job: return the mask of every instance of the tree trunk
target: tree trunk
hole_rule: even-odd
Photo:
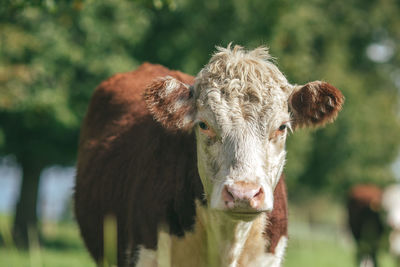
[[[22,182],[20,189],[20,194],[16,209],[13,228],[13,235],[16,245],[21,247],[25,247],[29,244],[29,239],[28,232],[30,227],[33,231],[34,229],[37,234],[37,204],[38,194],[40,175],[42,168],[38,166],[34,166],[29,164],[22,164],[23,173]]]

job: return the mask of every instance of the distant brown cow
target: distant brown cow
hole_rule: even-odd
[[[113,214],[117,217],[119,265],[146,266],[280,266],[287,242],[287,216],[285,183],[281,177],[285,159],[285,142],[288,130],[306,126],[321,125],[334,120],[343,103],[343,97],[339,90],[324,82],[312,82],[303,86],[291,85],[270,59],[267,49],[263,48],[247,51],[238,46],[219,49],[195,78],[177,71],[171,71],[159,65],[143,64],[137,71],[116,75],[102,83],[95,91],[82,127],[78,159],[75,201],[76,216],[85,242],[93,257],[100,263],[103,253],[102,225],[105,214]],[[167,232],[162,235],[168,246],[158,246],[160,228]]]
[[[377,258],[377,254],[382,246],[386,248],[381,240],[385,231],[389,232],[389,249],[397,264],[396,266],[400,266],[400,185],[393,185],[386,188],[382,189],[374,185],[365,185],[361,184],[352,187],[349,192],[347,205],[349,224],[350,228],[357,245],[357,262],[362,266],[371,266],[375,267],[379,265]]]
[[[377,253],[379,249],[380,243],[384,230],[384,225],[380,214],[381,212],[381,208],[382,190],[374,185],[357,185],[352,187],[349,193],[347,202],[348,216],[348,220],[350,228],[357,245],[357,262],[362,266],[377,266]]]

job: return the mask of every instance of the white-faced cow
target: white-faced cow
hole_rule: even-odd
[[[271,61],[266,47],[248,51],[238,46],[229,47],[217,51],[195,78],[182,73],[146,63],[133,72],[116,75],[101,84],[95,91],[82,128],[79,150],[75,199],[76,216],[85,242],[94,259],[99,262],[103,256],[102,226],[105,214],[116,215],[118,230],[118,263],[123,266],[280,266],[287,242],[287,217],[285,184],[281,177],[285,161],[285,141],[289,130],[306,126],[318,126],[334,120],[342,106],[343,97],[339,90],[325,82],[315,81],[302,86],[292,85]]]

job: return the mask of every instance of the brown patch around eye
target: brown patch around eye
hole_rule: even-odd
[[[200,121],[198,124],[198,126],[201,132],[206,135],[210,138],[214,138],[215,137],[215,133],[206,121]]]
[[[276,139],[280,136],[284,134],[288,127],[287,123],[283,123],[278,127],[279,128],[275,130],[273,134],[270,138],[270,140],[275,139]]]
[[[284,124],[280,125],[280,127],[278,129],[278,130],[283,132],[287,127],[287,125],[285,124]]]
[[[210,130],[209,129],[209,128],[208,124],[202,121],[200,121],[199,124],[200,129],[204,131]]]

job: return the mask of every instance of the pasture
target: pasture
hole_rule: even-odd
[[[54,203],[41,197],[48,169],[76,165],[79,133],[93,91],[100,82],[115,74],[134,70],[145,62],[155,63],[192,75],[198,74],[217,46],[227,47],[230,42],[251,49],[266,45],[274,58],[270,60],[283,72],[289,83],[302,84],[312,80],[320,79],[340,89],[346,99],[343,110],[334,124],[319,130],[301,130],[287,138],[287,163],[284,169],[289,199],[289,243],[283,266],[355,266],[355,247],[347,229],[343,203],[347,192],[354,184],[373,184],[383,188],[400,180],[400,48],[400,2],[395,0],[375,1],[274,0],[231,1],[217,0],[192,1],[186,0],[107,0],[101,1],[67,0],[62,1],[46,0],[5,0],[0,7],[0,177],[10,176],[16,189],[0,183],[0,267],[17,266],[95,266],[81,240],[76,220],[58,222],[46,221],[45,207],[56,207]],[[96,199],[91,199],[90,188],[80,191],[89,198],[81,203],[98,203],[108,199],[104,194],[117,195],[121,190],[107,190]],[[129,162],[141,165],[133,156],[118,161],[120,157],[105,155],[119,163],[115,170],[122,171]],[[294,116],[286,115],[270,137],[280,136]],[[388,254],[379,253],[381,267],[391,267],[395,264]],[[104,161],[92,165],[94,173],[111,173]],[[147,169],[152,170],[155,162],[162,164],[167,161],[154,159],[164,153],[153,153],[149,164],[142,164]],[[146,158],[121,141],[121,147],[139,159]],[[235,188],[220,185],[226,199],[232,204],[230,195]],[[53,188],[67,190],[61,176],[57,175]],[[253,188],[256,194],[246,198],[259,199],[267,194]],[[40,226],[41,236],[39,243],[36,227],[27,232],[31,224]],[[249,172],[255,170],[254,163],[259,161],[248,159]],[[102,221],[100,215],[97,223],[87,222],[90,231]],[[26,250],[17,249],[13,241],[29,246]],[[89,207],[80,214],[87,215],[99,210]],[[197,125],[204,130],[204,137],[214,137],[214,133]],[[127,125],[124,120],[117,124],[111,118],[110,125]],[[69,168],[68,175],[75,176],[75,169]],[[321,118],[319,113],[314,113],[311,120]],[[143,205],[150,202],[123,201]],[[303,100],[302,95],[298,94],[292,99]],[[132,188],[116,182],[117,187]],[[237,174],[243,178],[256,176]],[[8,202],[10,209],[2,211]],[[137,206],[129,211],[141,211]],[[135,221],[140,215],[131,214]],[[121,155],[120,150],[116,149],[115,155]]]
[[[285,267],[319,266],[328,267],[355,267],[354,258],[355,248],[352,240],[347,231],[344,223],[345,217],[344,211],[339,205],[330,203],[327,199],[318,199],[313,201],[314,204],[298,205],[291,203],[289,228],[290,238],[287,253],[284,264]],[[9,235],[11,216],[1,215],[0,220],[0,238],[4,244],[0,248],[0,266],[15,267],[42,267],[46,266],[53,267],[88,267],[95,266],[86,250],[80,237],[76,223],[72,221],[59,223],[49,222],[42,222],[43,238],[40,247],[37,242],[37,238],[33,235],[29,250],[25,251],[18,250],[7,241]],[[379,259],[382,267],[394,267],[395,263],[388,253],[380,252]]]

